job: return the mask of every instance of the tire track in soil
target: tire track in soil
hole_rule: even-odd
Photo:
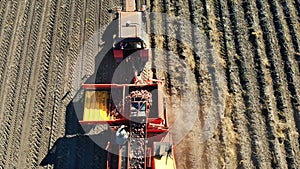
[[[11,6],[12,6],[10,10],[7,10],[7,18],[5,21],[5,26],[1,33],[0,46],[2,50],[1,49],[0,56],[0,93],[1,92],[3,88],[2,87],[4,81],[5,83],[6,74],[9,69],[7,62],[9,62],[11,58],[11,57],[9,54],[10,50],[11,52],[10,45],[11,43],[13,38],[14,32],[11,30],[15,30],[15,28],[17,24],[17,15],[18,3],[14,2],[9,2],[8,5]],[[3,108],[4,102],[4,97],[0,102],[1,108],[1,112],[4,112],[4,106]],[[4,113],[1,113],[0,119],[2,120]]]
[[[272,99],[267,93],[274,93],[270,87],[271,84],[265,79],[271,78],[266,71],[268,65],[264,61],[268,59],[265,54],[262,50],[265,46],[262,46],[263,42],[262,31],[259,24],[259,16],[255,17],[257,16],[253,13],[258,13],[258,9],[253,7],[255,6],[253,3],[244,1],[242,5],[244,9],[245,17],[247,21],[249,29],[249,35],[250,35],[249,39],[254,50],[254,59],[257,81],[259,88],[259,101],[261,105],[261,111],[264,118],[264,122],[265,124],[269,150],[271,154],[274,158],[269,158],[268,161],[270,161],[271,166],[267,166],[274,168],[278,167],[283,166],[287,167],[282,156],[282,153],[276,131],[276,122],[275,115],[274,111],[272,107],[275,107],[274,103]]]
[[[0,40],[2,36],[1,35],[1,31],[2,33],[3,26],[5,22],[4,22],[7,16],[8,10],[6,7],[9,3],[7,3],[7,0],[4,0],[0,2]]]
[[[12,77],[9,80],[9,85],[4,90],[9,93],[9,92],[14,93],[14,98],[13,102],[8,104],[15,105],[9,108],[14,112],[13,120],[10,124],[10,132],[8,140],[8,145],[3,145],[8,147],[6,153],[6,155],[9,159],[6,160],[6,168],[14,168],[16,164],[15,165],[14,161],[18,161],[19,156],[18,154],[21,141],[20,138],[22,131],[23,121],[25,112],[24,112],[26,101],[26,96],[28,89],[29,76],[23,76],[29,71],[28,68],[32,61],[33,60],[25,55],[28,45],[28,41],[30,34],[28,28],[32,24],[31,19],[32,12],[36,4],[28,2],[24,5],[24,9],[21,9],[22,13],[20,15],[22,16],[19,23],[18,27],[19,27],[17,34],[17,40],[13,55],[15,56],[14,61],[15,69],[13,69],[11,73],[8,77]],[[7,95],[13,95],[12,93]]]
[[[41,152],[47,152],[51,147],[58,137],[61,137],[63,133],[60,133],[59,129],[64,127],[64,123],[61,119],[61,112],[65,111],[63,107],[60,110],[60,105],[62,105],[61,100],[64,92],[63,91],[64,82],[63,78],[63,74],[65,74],[65,67],[67,59],[66,55],[66,51],[69,45],[68,39],[69,29],[70,15],[70,11],[71,3],[64,0],[58,3],[59,9],[56,14],[57,15],[55,23],[54,32],[54,36],[52,40],[51,53],[52,53],[51,58],[52,65],[50,69],[51,74],[48,74],[49,78],[48,83],[49,88],[47,93],[45,105],[45,109],[50,111],[49,116],[44,118],[43,122],[44,126],[42,133],[46,133],[43,135],[47,136],[49,135],[48,139],[43,142],[40,149]],[[43,155],[40,155],[39,159],[43,159]]]
[[[12,30],[16,30],[16,26],[18,23],[18,13],[19,3],[14,1],[12,2],[6,3],[8,4],[6,5],[11,7],[9,11],[8,9],[6,12],[6,16],[4,24],[5,24],[2,30],[0,40],[1,40],[0,45],[0,46],[2,49],[1,53],[0,54],[0,88],[2,89],[3,82],[5,82],[5,74],[8,70],[10,68],[8,68],[6,63],[10,61],[11,57],[11,55],[9,55],[11,52],[11,46],[10,46],[13,41],[12,41],[15,36],[15,31]]]
[[[52,74],[52,81],[47,83],[51,86],[53,86],[53,90],[49,97],[50,102],[48,102],[48,106],[49,110],[52,110],[52,115],[50,123],[50,128],[47,130],[50,130],[50,135],[48,147],[48,150],[50,150],[56,140],[63,135],[64,131],[61,130],[64,128],[64,117],[62,117],[60,113],[65,112],[64,104],[63,106],[61,99],[64,94],[64,88],[66,81],[65,77],[63,75],[69,74],[68,69],[65,67],[68,63],[69,58],[67,53],[69,45],[69,40],[70,24],[72,16],[71,15],[71,7],[73,2],[62,1],[62,3],[60,6],[61,9],[59,14],[57,23],[59,23],[57,27],[57,35],[54,39],[53,50],[54,58],[55,58]],[[50,101],[52,96],[53,102]]]
[[[51,82],[51,74],[48,74],[48,72],[52,72],[53,67],[53,63],[55,59],[54,57],[51,57],[51,52],[53,47],[54,37],[56,29],[57,17],[56,17],[59,12],[60,8],[60,1],[55,0],[50,2],[49,12],[47,19],[47,27],[45,31],[46,33],[45,37],[43,40],[41,65],[38,75],[38,82],[37,87],[39,90],[36,94],[36,98],[34,104],[33,113],[30,130],[32,131],[29,138],[29,144],[31,148],[26,159],[27,167],[32,168],[36,167],[47,152],[48,143],[49,137],[41,137],[47,135],[49,131],[46,131],[49,126],[49,119],[51,119],[51,116],[47,109],[47,103],[53,101],[51,97],[51,92],[52,94],[54,86],[50,86],[49,82]]]
[[[79,53],[82,46],[82,41],[85,41],[82,39],[84,32],[84,24],[83,20],[84,20],[83,16],[85,12],[85,3],[81,3],[75,0],[74,3],[74,9],[71,11],[74,11],[74,18],[72,19],[70,37],[73,37],[70,41],[70,50],[67,55],[70,63],[69,72],[70,77],[68,81],[67,88],[70,90],[71,94],[65,99],[64,104],[70,104],[70,102],[77,91],[77,88],[80,83],[77,79],[79,77],[82,81],[80,71],[82,70],[80,66],[83,66],[77,61],[82,59],[82,53]],[[74,118],[74,114],[75,110],[67,110],[70,108],[66,106],[67,108],[65,118],[65,135],[77,133],[79,126],[73,123],[78,120]],[[69,156],[65,157],[58,160],[55,165],[59,168],[74,168],[76,161],[72,161],[68,159],[76,159],[75,155],[77,154],[77,149],[71,151]],[[72,147],[77,147],[77,140],[67,145],[65,146]]]
[[[85,18],[85,34],[84,32],[85,38],[85,42],[86,46],[84,50],[85,64],[85,68],[86,76],[88,76],[88,77],[93,74],[95,69],[94,68],[95,56],[97,55],[98,47],[96,44],[95,46],[97,39],[92,35],[97,32],[96,27],[96,5],[94,0],[88,0],[87,2]]]
[[[67,98],[66,99],[66,105],[68,102],[68,100],[72,100],[71,95],[75,95],[74,92],[76,92],[77,88],[76,89],[76,84],[73,84],[73,80],[80,76],[76,68],[80,67],[82,65],[78,65],[78,64],[77,60],[82,57],[82,54],[78,53],[79,51],[80,53],[81,43],[81,34],[84,32],[80,30],[83,28],[81,20],[81,15],[83,12],[83,8],[84,4],[76,1],[73,3],[75,4],[72,10],[72,13],[74,13],[74,18],[72,19],[71,26],[70,26],[72,29],[69,36],[73,38],[70,41],[70,46],[68,56],[67,54],[69,64],[66,66],[69,66],[69,72],[66,76],[68,80],[69,83],[67,84],[66,91],[70,90],[72,94]],[[65,129],[68,131],[68,128]],[[66,120],[68,120],[67,117]]]
[[[23,150],[20,153],[18,162],[17,163],[17,169],[26,165],[24,163],[26,159],[23,157],[26,157],[29,148],[28,143],[29,145],[28,140],[29,134],[31,113],[32,111],[28,110],[33,108],[33,101],[32,96],[34,92],[35,88],[34,86],[36,82],[36,77],[32,77],[32,75],[34,75],[38,68],[39,62],[39,57],[33,57],[37,55],[39,44],[41,44],[41,33],[40,29],[42,29],[41,23],[43,23],[42,14],[43,10],[43,5],[42,1],[36,1],[32,13],[31,20],[30,33],[29,37],[27,51],[23,54],[29,57],[26,60],[29,64],[23,76],[28,77],[28,81],[27,81],[25,86],[29,89],[27,89],[26,97],[24,97],[24,110],[23,110],[25,113],[23,118],[24,118],[22,126],[22,133],[20,134],[22,142],[21,142],[19,150]]]
[[[292,133],[300,133],[300,117],[298,104],[299,100],[297,93],[296,88],[294,84],[296,82],[295,79],[294,72],[295,72],[293,63],[290,59],[291,54],[290,53],[290,45],[287,41],[286,31],[288,31],[286,27],[286,23],[282,22],[280,16],[284,16],[278,7],[277,1],[269,0],[270,8],[270,12],[272,13],[274,26],[277,33],[276,36],[278,41],[280,54],[281,54],[281,58],[283,63],[283,69],[285,73],[281,76],[283,79],[286,78],[284,86],[287,86],[284,91],[288,91],[285,93],[288,93],[284,100],[286,105],[285,110],[287,112],[293,112],[293,114],[289,114],[285,113],[285,121],[290,124],[286,127],[283,131],[285,135],[285,138],[283,142],[285,146],[286,152],[286,158],[289,168],[296,168],[299,163],[299,153],[296,152],[299,148],[299,142],[298,144],[299,136],[296,140]],[[294,119],[291,119],[290,116],[294,116]],[[295,124],[297,129],[296,131],[294,128]],[[294,121],[295,123],[291,122]]]
[[[84,67],[84,76],[88,77],[94,73],[94,61],[98,51],[98,43],[96,43],[97,39],[93,35],[97,31],[97,25],[98,21],[96,21],[97,13],[96,7],[97,7],[95,1],[91,0],[89,2],[88,0],[84,6],[83,14],[84,16],[84,29],[80,30],[83,32],[82,37],[83,39],[84,37],[84,46],[82,46],[83,52],[84,63],[82,64],[86,67]],[[78,141],[78,145],[83,146],[77,149],[77,151],[76,156],[77,154],[76,159],[81,159],[75,161],[75,166],[82,168],[88,167],[88,168],[93,166],[93,159],[95,154],[92,150],[92,145],[87,145],[86,143],[89,138],[84,136],[84,137],[79,139]]]
[[[9,65],[13,64],[13,66],[6,67],[4,72],[1,77],[5,80],[7,85],[1,88],[1,98],[2,96],[1,105],[1,110],[2,114],[1,121],[2,121],[1,126],[1,130],[0,141],[1,145],[0,151],[5,153],[0,155],[0,165],[5,166],[7,158],[10,152],[11,147],[8,145],[11,137],[10,133],[14,131],[13,127],[15,126],[11,123],[14,123],[15,121],[14,117],[18,114],[13,111],[15,98],[14,87],[16,86],[15,81],[18,73],[20,58],[15,59],[13,58],[8,58],[7,63],[3,63],[3,65]],[[11,15],[11,20],[13,24],[9,25],[10,30],[4,30],[5,36],[4,44],[6,49],[4,51],[6,56],[0,55],[0,57],[7,57],[9,53],[10,57],[17,47],[18,43],[22,43],[21,39],[13,41],[12,40],[17,31],[17,26],[20,24],[16,22],[20,19],[18,19],[21,14],[20,4],[14,2]],[[17,13],[16,9],[20,9]]]

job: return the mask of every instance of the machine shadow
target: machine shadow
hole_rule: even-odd
[[[109,128],[99,133],[88,135],[85,133],[90,129],[83,129],[79,122],[80,117],[84,109],[83,107],[84,101],[82,93],[82,89],[80,89],[66,107],[66,114],[65,135],[57,140],[40,163],[39,165],[42,166],[52,165],[56,169],[71,169],[76,168],[83,169],[87,168],[88,169],[102,169],[106,168],[107,154],[105,147],[112,137],[112,133]],[[117,66],[117,64],[113,56],[112,46],[114,41],[113,37],[117,30],[117,22],[113,21],[107,27],[102,38],[104,42],[102,49],[95,58],[95,73],[88,78],[84,83],[111,83],[113,75]],[[94,143],[96,139],[98,143]]]

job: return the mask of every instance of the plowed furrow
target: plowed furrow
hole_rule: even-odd
[[[284,107],[283,102],[283,97],[281,91],[282,91],[281,86],[282,81],[279,75],[279,73],[277,69],[278,65],[277,60],[274,59],[273,56],[279,55],[278,51],[273,49],[277,49],[274,46],[275,41],[273,37],[271,35],[271,26],[269,20],[270,19],[269,15],[265,12],[266,8],[263,2],[259,0],[257,0],[256,3],[257,8],[259,9],[259,13],[260,23],[263,33],[263,37],[266,48],[266,52],[268,59],[270,63],[270,67],[269,67],[273,81],[273,85],[274,93],[276,100],[276,107],[281,111],[283,111]]]
[[[155,69],[155,74],[156,78],[161,79],[165,79],[166,75],[166,69],[164,54],[163,49],[164,51],[164,39],[163,35],[162,35],[165,28],[163,24],[164,23],[162,16],[158,14],[153,14],[155,15],[150,16],[151,24],[151,32],[153,32],[151,36],[151,48],[153,48],[152,53],[152,61],[153,66]],[[152,12],[163,12],[163,6],[157,1],[152,1],[151,4]],[[161,33],[159,35],[155,34],[155,32]]]
[[[8,62],[11,55],[9,55],[9,51],[11,50],[11,46],[10,46],[13,41],[11,40],[15,37],[13,35],[15,32],[11,30],[15,30],[14,28],[17,23],[18,20],[15,18],[17,18],[18,10],[18,2],[11,2],[7,4],[11,6],[11,7],[9,11],[8,12],[7,17],[4,24],[5,24],[5,26],[1,35],[2,36],[0,44],[1,49],[0,56],[0,88],[1,90],[4,83],[5,73],[8,71],[9,67],[7,63]]]
[[[260,11],[265,9],[264,5],[261,1],[257,1],[257,8],[258,6],[259,12],[260,24],[263,31],[263,36],[264,42],[266,46],[266,52],[269,62],[268,68],[270,69],[271,75],[273,82],[273,86],[274,94],[275,96],[278,110],[276,115],[276,119],[278,119],[278,121],[282,123],[286,123],[286,118],[282,113],[278,112],[278,111],[282,111],[286,108],[286,104],[284,101],[284,97],[282,93],[284,91],[282,85],[283,81],[281,80],[283,76],[280,76],[278,71],[280,71],[278,63],[279,63],[278,59],[274,58],[274,56],[278,56],[281,54],[278,54],[276,49],[280,48],[278,47],[277,47],[274,41],[273,37],[270,36],[271,28],[272,28],[269,22],[268,23],[269,18],[267,14]],[[281,135],[280,135],[279,142],[283,143],[282,142],[282,135],[281,133],[285,133],[284,132],[279,124],[277,127],[277,132],[280,132]],[[279,164],[283,165],[287,165],[286,161],[281,156],[279,163]],[[284,155],[284,150],[282,150]],[[286,151],[287,147],[285,147]],[[292,164],[287,164],[290,165]]]
[[[48,137],[41,139],[42,134],[46,134],[45,129],[46,131],[46,125],[49,126],[49,124],[44,123],[48,121],[50,112],[45,112],[45,108],[50,108],[46,105],[48,97],[52,97],[52,96],[49,90],[51,86],[48,83],[50,79],[48,72],[52,71],[50,70],[52,61],[50,60],[56,58],[51,58],[51,50],[53,41],[53,37],[55,29],[55,24],[57,13],[59,12],[60,2],[56,1],[51,1],[50,4],[49,18],[46,32],[45,43],[43,47],[43,51],[41,65],[39,72],[38,83],[38,89],[40,89],[39,93],[37,93],[35,103],[33,111],[34,117],[33,115],[31,128],[31,132],[29,140],[31,148],[28,154],[27,159],[27,168],[33,168],[39,164],[40,156],[44,155],[41,153],[46,153],[47,148],[48,144],[44,142]],[[50,110],[52,109],[47,109]]]
[[[170,64],[171,58],[170,60],[171,55],[170,52],[174,52],[175,49],[173,48],[176,43],[171,39],[170,34],[171,34],[175,33],[170,31],[173,31],[169,28],[175,29],[172,27],[171,28],[171,23],[168,23],[167,18],[165,17],[162,18],[163,28],[163,33],[162,31],[163,37],[163,46],[162,48],[165,52],[163,56],[164,57],[163,64],[164,64],[166,68],[165,81],[166,89],[167,89],[169,94],[173,93],[172,92],[172,88],[170,70]],[[170,10],[171,12],[170,8],[169,10],[170,4],[169,0],[163,0],[162,11],[160,11],[167,14],[167,17],[174,17],[174,15],[170,14]],[[173,92],[175,92],[174,90]]]
[[[238,160],[238,157],[240,153],[235,154],[237,147],[233,144],[236,139],[234,136],[234,131],[229,130],[233,130],[234,122],[232,121],[231,112],[232,114],[231,109],[232,105],[230,101],[225,106],[227,107],[226,111],[225,109],[224,120],[222,120],[220,125],[224,127],[221,128],[221,134],[223,135],[221,140],[224,147],[224,149],[225,153],[223,157],[226,168],[233,168],[237,167],[236,161]],[[228,51],[227,42],[226,44],[227,39],[225,29],[224,21],[223,17],[222,8],[220,1],[214,1],[214,13],[216,18],[215,28],[216,26],[215,31],[221,32],[217,34],[217,35],[218,48],[217,48],[220,55],[224,60],[226,64],[225,67],[225,76],[227,80],[227,86],[229,93],[233,93],[232,84],[233,82],[230,74],[232,70],[231,65],[232,65],[231,61],[228,57]],[[227,99],[230,99],[230,95],[229,98]],[[231,152],[234,151],[234,153]]]
[[[279,13],[278,4],[277,6],[274,2],[272,6],[271,4],[271,10],[274,12],[278,12],[272,16],[277,19],[275,20],[274,21],[275,26],[277,33],[278,31],[277,38],[278,38],[281,45],[280,51],[282,55],[282,59],[284,62],[284,68],[288,85],[288,88],[290,92],[291,97],[291,101],[294,111],[295,120],[296,126],[300,121],[296,121],[300,119],[299,112],[299,98],[297,88],[298,84],[296,83],[300,80],[299,76],[295,75],[297,72],[296,68],[297,66],[293,59],[291,59],[294,54],[291,49],[291,44],[286,34],[289,32],[292,40],[293,48],[296,53],[298,53],[300,49],[299,42],[299,31],[296,30],[296,27],[294,27],[295,23],[292,19],[295,18],[291,16],[291,12],[288,5],[286,1],[283,0],[282,4],[283,8],[282,7],[283,11],[286,21],[286,23],[282,20],[280,16],[284,16],[283,15],[281,11]],[[300,125],[296,127],[298,128],[298,133],[300,130]]]
[[[150,20],[150,40],[149,38],[150,47],[152,48],[151,53],[152,51],[151,55],[152,55],[151,59],[152,67],[154,68],[156,67],[155,63],[156,55],[155,57],[156,44],[154,32],[156,27],[154,26],[155,24],[154,14],[152,14],[149,16]],[[154,10],[156,10],[155,1],[150,1],[149,4],[150,5],[149,8],[151,13],[157,12]],[[157,78],[156,76],[156,72],[153,72],[155,77],[152,78]]]

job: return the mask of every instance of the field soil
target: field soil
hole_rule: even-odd
[[[133,75],[133,69],[141,70],[143,78],[153,77],[164,81],[169,123],[176,146],[175,155],[177,169],[258,168],[300,168],[300,103],[300,0],[255,0],[251,1],[221,0],[144,0],[143,4],[147,4],[150,15],[147,31],[151,47],[151,56],[143,71],[144,65],[134,66],[125,63],[126,72],[114,61],[111,49],[116,28],[115,15],[107,11],[122,4],[121,0],[87,0],[83,1],[71,0],[0,0],[0,163],[0,169],[23,168],[55,168],[59,169],[80,168],[95,168],[104,169],[106,165],[106,150],[103,149],[111,132],[97,132],[98,127],[90,132],[78,123],[82,106],[82,91],[79,86],[83,83],[109,83],[115,80],[114,76]],[[130,76],[125,81],[131,82]]]

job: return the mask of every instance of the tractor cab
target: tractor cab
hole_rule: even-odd
[[[127,38],[125,39],[120,39],[115,42],[113,50],[114,56],[114,57],[119,64],[124,58],[125,58],[133,54],[138,55],[138,57],[143,61],[141,62],[146,62],[148,61],[149,49],[148,49],[146,44],[142,39],[138,38]]]
[[[139,5],[142,3],[135,4],[135,0],[126,0],[126,5],[125,9],[119,8],[116,9],[116,18],[118,21],[118,29],[117,36],[113,45],[114,59],[119,63],[124,59],[135,52],[141,58],[142,62],[147,62],[149,55],[149,38],[146,32],[149,23],[145,5]]]

